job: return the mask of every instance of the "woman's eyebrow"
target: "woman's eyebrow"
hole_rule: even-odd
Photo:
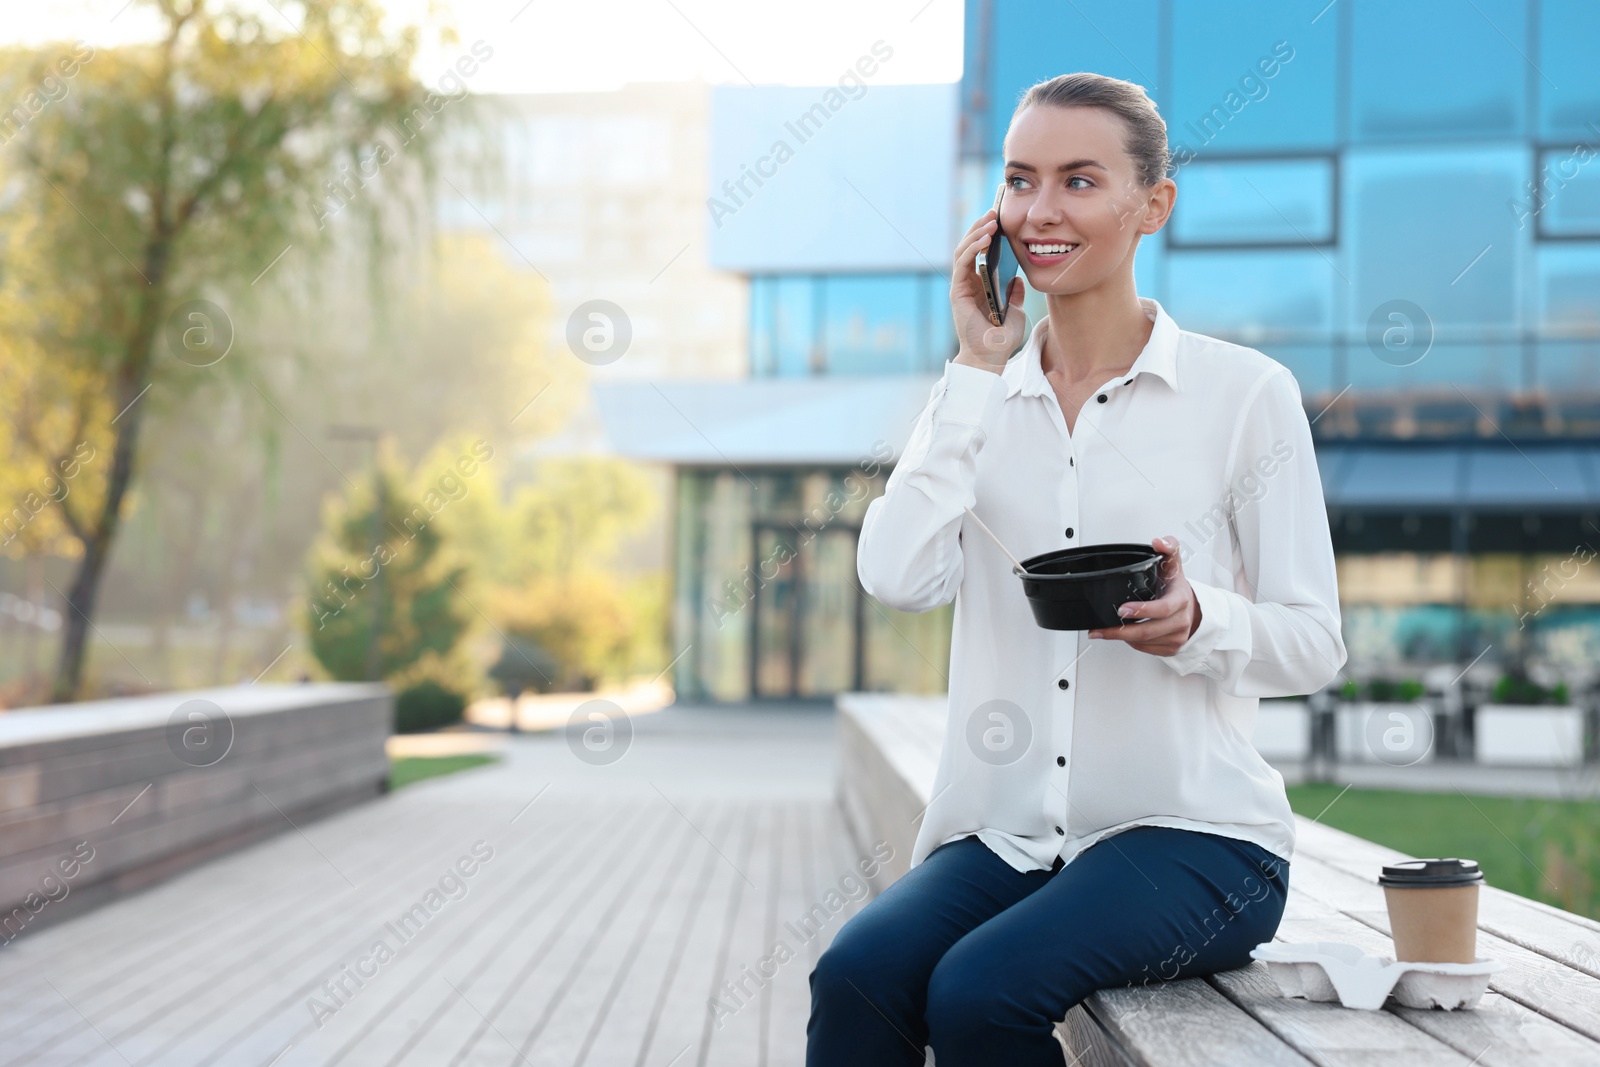
[[[1091,167],[1106,171],[1106,167],[1097,161],[1090,159],[1079,159],[1059,166],[1056,171],[1063,172],[1085,167]],[[1036,173],[1039,169],[1029,164],[1015,161],[1008,161],[1005,165],[1007,169],[1013,169]]]

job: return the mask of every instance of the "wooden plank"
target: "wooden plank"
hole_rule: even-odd
[[[511,835],[474,824],[496,853],[467,883],[470,889],[455,911],[428,925],[364,988],[317,1032],[316,1050],[330,1049],[321,1062],[331,1066],[341,1049],[363,1044],[369,1054],[399,1042],[407,1032],[401,1011],[413,993],[436,977],[456,956],[513,921],[518,905],[558,872],[563,855],[574,848],[578,820],[561,820],[549,834],[537,835],[531,820],[522,834]],[[242,1058],[252,1052],[264,1060],[272,1058],[304,1030],[310,1010],[307,1005],[331,966],[348,959],[327,952],[293,966],[258,976],[259,994],[237,1000],[203,1028],[191,1032],[168,1056],[203,1067],[225,1057]],[[356,927],[373,927],[389,911],[346,908],[346,921]],[[395,1026],[382,1029],[381,1024],[398,1016]]]
[[[1325,1067],[1390,1067],[1469,1067],[1471,1059],[1391,1013],[1351,1010],[1337,1003],[1322,1003],[1283,997],[1261,962],[1254,962],[1250,967],[1218,973],[1209,979],[1218,990],[1312,1062]]]
[[[631,894],[622,897],[594,931],[554,990],[536,993],[531,981],[519,995],[528,1004],[544,1002],[542,1016],[519,1050],[520,1055],[534,1062],[581,1064],[614,1006],[619,990],[630,975],[645,942],[656,925],[695,843],[703,841],[697,826],[704,818],[696,805],[688,802],[680,805],[680,818],[661,835],[661,848]]]
[[[1407,1008],[1391,1004],[1390,1010],[1414,1026],[1468,1056],[1480,1067],[1527,1067],[1530,1063],[1546,1067],[1591,1067],[1600,1062],[1599,1044],[1490,990],[1472,1011],[1446,1011]]]
[[[1148,988],[1135,987],[1104,990],[1091,995],[1082,1005],[1083,1013],[1069,1015],[1065,1022],[1073,1043],[1072,1052],[1085,1051],[1099,1060],[1115,1060],[1107,1044],[1138,1062],[1170,1067],[1206,1067],[1218,1064],[1247,1064],[1265,1067],[1306,1067],[1309,1061],[1254,1017],[1201,978],[1159,983]]]
[[[682,1021],[670,1013],[677,1004],[690,1005],[698,989],[696,975],[698,962],[710,959],[706,949],[717,917],[713,910],[719,884],[734,876],[722,852],[731,846],[748,815],[740,805],[721,804],[717,825],[706,827],[708,842],[699,850],[701,857],[691,904],[669,952],[654,996],[640,1006],[644,1024],[638,1038],[637,1055],[631,1060],[623,1059],[618,1062],[639,1064],[666,1063],[681,1064],[694,1047],[693,1038],[677,1031]]]
[[[811,906],[816,878],[811,868],[810,840],[823,816],[823,805],[813,802],[800,802],[793,804],[778,869],[782,874],[770,938],[775,942],[781,940],[792,957],[778,967],[765,1010],[769,1012],[764,1043],[765,1058],[760,1067],[804,1067],[807,1025],[810,1012],[810,976],[819,952],[815,939],[796,935],[794,922]]]
[[[774,921],[778,885],[773,868],[774,845],[781,811],[770,804],[758,805],[757,831],[739,864],[747,879],[739,881],[721,957],[721,966],[706,996],[706,1013],[699,1062],[706,1067],[751,1067],[764,1063],[763,1009],[770,1010],[770,983],[761,971],[762,961],[770,955],[772,944],[767,931]]]
[[[606,894],[606,887],[615,887],[619,892],[637,884],[651,869],[664,835],[681,819],[663,803],[647,801],[630,805],[632,813],[601,859],[592,858],[558,889],[565,904],[549,907],[525,930],[517,931],[461,980],[441,976],[434,995],[444,1002],[444,1010],[424,1034],[391,1063],[410,1062],[435,1067],[441,1064],[455,1065],[482,1057],[513,1062],[515,1051],[534,1024],[531,1011],[507,1011],[514,1000],[527,1005],[541,1004],[533,993],[518,1001],[519,991],[532,975],[566,970],[584,933],[593,930],[606,906],[618,900],[617,893]]]
[[[367,916],[383,915],[415,902],[425,887],[439,876],[432,868],[448,862],[436,855],[446,849],[466,850],[468,828],[446,822],[425,837],[410,836],[410,847],[398,855],[403,864],[389,877],[368,883],[367,893],[345,887],[345,893],[325,893],[307,907],[273,922],[258,922],[204,946],[210,953],[191,968],[152,970],[145,981],[128,988],[114,1004],[93,1010],[79,1005],[124,1055],[139,1062],[161,1062],[163,1050],[240,999],[259,992],[264,975],[321,968],[316,961],[345,958],[368,948],[377,922]]]
[[[723,863],[705,839],[720,840],[738,816],[738,805],[712,801],[685,808],[707,838],[696,837],[674,857],[680,861],[675,877],[661,887],[664,898],[659,916],[646,930],[626,976],[616,990],[612,1007],[594,1033],[590,1044],[568,1060],[576,1067],[586,1064],[630,1064],[652,1061],[641,1054],[662,996],[671,985],[681,953],[693,947],[692,934],[704,897],[711,864]]]
[[[317,1042],[308,1040],[306,1062],[332,1067],[351,1059],[360,1063],[400,1063],[421,1048],[424,1059],[415,1062],[439,1062],[456,1051],[469,1028],[481,1020],[461,1000],[475,995],[479,979],[520,941],[524,943],[557,921],[561,901],[580,890],[593,865],[619,861],[626,852],[643,810],[639,805],[620,804],[588,805],[586,814],[568,814],[559,809],[542,813],[550,823],[565,824],[552,859],[542,877],[526,879],[517,895],[525,906],[503,908],[453,965],[439,969],[421,967],[408,985],[397,1023],[385,1025],[382,1019],[340,1035],[325,1061],[315,1056]],[[614,852],[597,857],[592,851],[594,841],[611,842]],[[459,1032],[440,1034],[435,1031],[448,1016],[457,1023]],[[576,836],[565,831],[575,826]]]
[[[650,1039],[648,1063],[673,1063],[675,1067],[702,1067],[709,1050],[713,1019],[707,1001],[723,976],[740,898],[750,889],[738,871],[748,866],[748,856],[757,833],[759,813],[753,804],[742,805],[738,822],[729,826],[727,839],[717,841],[718,855],[699,922],[677,970]]]
[[[52,959],[32,963],[55,983],[63,997],[40,1025],[13,1037],[12,1047],[23,1055],[18,1063],[39,1062],[67,1047],[88,1048],[101,1041],[83,1017],[90,1019],[120,1051],[141,1025],[159,1020],[163,996],[167,1010],[186,1004],[183,995],[171,996],[173,984],[188,983],[187,988],[204,990],[215,983],[214,971],[225,980],[238,977],[236,964],[283,936],[282,929],[298,916],[315,929],[329,921],[329,894],[320,880],[303,879],[307,892],[277,908],[248,911],[255,896],[242,892],[236,927],[226,938],[174,939],[152,944],[142,970],[130,971],[120,982],[94,981],[80,989],[72,983],[70,974],[58,975]],[[193,910],[183,896],[188,880],[201,874],[197,871],[146,896],[130,899],[125,911],[159,913]],[[228,858],[227,862],[283,864],[285,852],[304,852],[306,842],[276,839],[265,850]],[[400,868],[408,857],[391,854],[380,871],[382,876]],[[51,930],[38,937],[39,946],[49,949]],[[124,913],[122,922],[137,919]],[[267,871],[257,867],[257,878]],[[69,957],[84,962],[82,954]]]

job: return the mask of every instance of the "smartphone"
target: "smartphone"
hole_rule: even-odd
[[[998,224],[1000,209],[1006,187],[1003,182],[999,187],[994,204],[997,226],[988,249],[979,252],[976,258],[975,268],[982,282],[990,320],[995,327],[1003,325],[1008,308],[1006,303],[1011,284],[1019,269],[1019,265],[1009,241]]]

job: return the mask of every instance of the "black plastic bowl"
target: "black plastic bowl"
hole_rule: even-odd
[[[1133,543],[1109,543],[1059,550],[1023,559],[1024,572],[1013,569],[1022,579],[1024,592],[1039,627],[1057,630],[1083,630],[1116,627],[1126,623],[1117,613],[1117,608],[1126,601],[1158,599],[1166,590],[1166,580],[1159,569],[1163,557],[1150,546]]]

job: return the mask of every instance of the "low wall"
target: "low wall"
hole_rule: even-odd
[[[392,727],[393,695],[383,685],[339,683],[221,688],[0,712],[0,943],[122,893],[143,886],[231,848],[378,795],[387,789],[388,761],[383,747]]]

